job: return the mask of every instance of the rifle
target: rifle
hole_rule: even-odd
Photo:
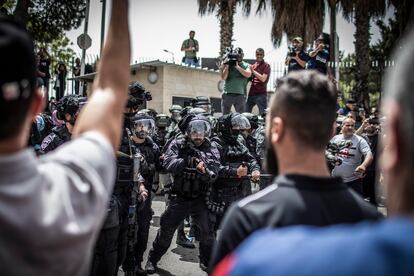
[[[189,149],[191,153],[194,153],[194,161],[196,162],[193,162],[195,166],[199,163],[202,162],[205,164],[205,170],[207,174],[211,180],[215,180],[217,177],[217,176],[214,172],[207,168],[208,160],[205,159],[201,151],[195,147],[194,146],[192,143],[187,143]]]
[[[135,149],[135,151],[132,149],[134,148],[129,138],[130,155],[124,154],[133,160],[133,178],[131,194],[130,205],[128,209],[128,217],[127,240],[127,247],[126,258],[123,265],[125,276],[135,276],[135,269],[136,263],[134,251],[136,240],[137,225],[136,212],[137,203],[139,196],[139,190],[138,186],[140,181],[144,178],[140,175],[140,170],[142,157],[141,153]],[[129,129],[126,129],[129,137],[128,138],[132,135]]]

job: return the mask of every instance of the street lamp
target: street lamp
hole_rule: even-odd
[[[163,51],[172,55],[172,60],[174,64],[175,62],[174,53],[166,49],[163,49]]]

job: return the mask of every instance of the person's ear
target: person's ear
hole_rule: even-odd
[[[46,104],[46,100],[45,96],[46,94],[41,88],[37,88],[34,93],[34,95],[31,103],[29,113],[32,121],[42,110],[43,110]]]
[[[68,122],[70,121],[72,116],[70,114],[66,113],[65,116],[65,121]]]
[[[270,129],[270,137],[272,144],[275,144],[280,143],[281,139],[282,140],[285,133],[285,125],[283,119],[279,117],[274,117],[271,122]]]

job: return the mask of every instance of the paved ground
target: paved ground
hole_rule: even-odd
[[[168,251],[162,258],[158,264],[158,271],[154,275],[168,276],[172,275],[183,276],[187,275],[202,276],[208,275],[199,268],[198,257],[198,246],[194,249],[188,249],[178,246],[175,242],[176,238],[175,235]],[[155,197],[152,204],[152,207],[155,213],[153,219],[150,229],[148,247],[145,253],[143,266],[145,266],[148,254],[156,235],[159,225],[160,216],[165,209],[165,204],[162,197]],[[117,276],[123,276],[124,274],[120,271]]]

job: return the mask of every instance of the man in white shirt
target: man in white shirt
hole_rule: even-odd
[[[31,149],[26,148],[31,122],[42,109],[44,100],[41,91],[35,88],[35,63],[33,41],[26,30],[10,18],[0,18],[0,58],[5,69],[0,71],[0,246],[1,275],[86,275],[89,271],[92,249],[105,215],[109,198],[114,184],[115,166],[114,150],[119,143],[121,132],[122,116],[127,96],[129,77],[130,45],[128,26],[128,0],[114,0],[111,15],[111,21],[93,89],[93,94],[79,116],[73,131],[72,140],[52,153],[37,159]]]
[[[362,195],[362,178],[363,178],[367,168],[374,159],[369,146],[365,139],[355,134],[355,121],[351,118],[346,118],[342,124],[342,133],[333,137],[330,142],[334,144],[338,144],[349,143],[349,146],[344,148],[338,153],[338,157],[341,159],[342,163],[334,168],[331,175],[342,177],[344,183]]]

